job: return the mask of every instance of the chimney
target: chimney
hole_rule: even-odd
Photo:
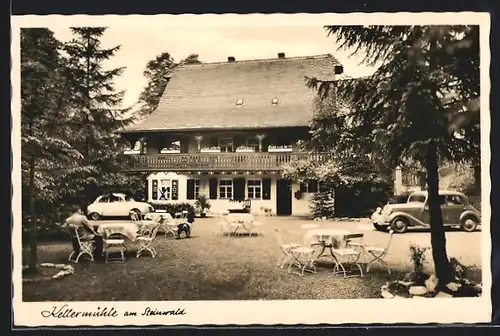
[[[341,65],[336,65],[334,69],[336,75],[339,75],[343,73],[344,71],[343,66]]]
[[[279,53],[278,54],[278,58],[282,59],[285,58],[285,53],[281,52]]]
[[[231,56],[228,57],[228,62],[235,62],[235,57]]]

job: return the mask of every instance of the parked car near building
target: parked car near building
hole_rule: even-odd
[[[98,196],[95,201],[87,207],[87,214],[91,220],[97,220],[103,217],[123,217],[127,216],[132,218],[133,214],[136,214],[142,217],[146,214],[155,210],[149,203],[136,201],[132,198],[122,193],[114,193]]]
[[[428,196],[426,191],[417,191],[410,195],[406,203],[394,204],[387,204],[382,208],[378,208],[372,216],[371,219],[375,228],[380,231],[385,231],[390,227],[395,233],[403,233],[407,231],[409,227],[430,227],[430,217],[428,205]],[[439,190],[439,196],[443,217],[443,222],[445,226],[460,226],[464,231],[469,232],[475,231],[478,226],[481,225],[481,215],[479,211],[471,205],[467,196],[459,192],[453,191]]]

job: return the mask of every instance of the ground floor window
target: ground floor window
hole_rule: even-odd
[[[219,198],[224,199],[232,199],[233,197],[233,181],[230,179],[223,179],[219,181]]]
[[[309,181],[301,182],[300,185],[300,191],[303,193],[314,193],[318,192],[318,182],[314,180],[307,180]]]
[[[200,180],[196,179],[194,182],[194,195],[195,199],[198,199],[200,195]]]
[[[257,179],[249,179],[251,180],[247,180],[247,197],[250,199],[261,199],[262,195],[262,181]]]

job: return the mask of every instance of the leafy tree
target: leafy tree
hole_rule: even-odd
[[[23,213],[23,223],[26,219],[30,224],[29,230],[30,234],[29,244],[30,248],[29,267],[31,271],[36,271],[37,255],[37,228],[43,213],[41,208],[52,204],[58,198],[57,187],[57,177],[52,173],[62,167],[81,161],[81,154],[56,130],[67,121],[64,108],[67,101],[67,81],[64,76],[64,70],[63,61],[59,54],[61,44],[54,36],[50,30],[42,28],[27,28],[21,30],[21,121]]]
[[[144,71],[143,74],[147,79],[148,83],[141,93],[138,101],[139,109],[137,115],[138,118],[143,118],[149,116],[157,107],[169,81],[169,75],[179,64],[200,64],[201,62],[198,58],[198,54],[192,54],[190,55],[179,63],[175,63],[174,58],[167,52],[165,52],[160,54],[154,59],[148,62]]]
[[[69,60],[68,71],[70,78],[71,106],[73,107],[72,120],[67,136],[75,147],[82,153],[85,169],[70,171],[64,177],[65,184],[60,186],[67,198],[84,205],[98,194],[126,187],[129,183],[129,176],[124,173],[127,160],[121,155],[126,143],[114,132],[132,122],[133,118],[127,116],[128,109],[121,107],[124,91],[116,91],[114,83],[115,79],[123,73],[124,67],[105,70],[103,63],[111,58],[119,51],[120,45],[108,49],[101,47],[101,40],[107,28],[99,27],[79,27],[71,29],[74,35],[73,39],[64,45],[64,49]]]
[[[389,167],[395,167],[405,160],[417,161],[426,169],[429,203],[432,252],[437,276],[441,286],[452,280],[452,272],[446,251],[446,242],[442,216],[438,198],[438,161],[443,160],[478,164],[480,155],[479,100],[479,26],[326,26],[328,34],[335,35],[341,49],[354,50],[353,54],[365,52],[364,64],[372,65],[381,64],[372,76],[358,79],[331,80],[312,78],[308,80],[309,86],[317,88],[321,98],[342,102],[349,102],[349,109],[347,113],[339,108],[331,108],[331,118],[319,123],[330,129],[331,134],[325,134],[332,142],[336,142],[345,131],[353,139],[360,139],[372,145],[372,150]],[[358,141],[345,145],[352,149]],[[334,123],[336,128],[328,127]]]

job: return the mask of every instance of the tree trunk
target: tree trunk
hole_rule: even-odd
[[[440,201],[438,192],[439,188],[438,168],[437,151],[436,144],[431,142],[428,147],[426,160],[428,195],[428,203],[430,218],[430,227],[432,251],[433,258],[435,266],[435,270],[436,276],[439,280],[439,285],[443,286],[453,280],[451,267],[447,256],[446,247],[446,240]]]
[[[35,160],[33,155],[30,159],[29,168],[29,190],[28,190],[30,218],[30,234],[29,243],[30,251],[29,264],[29,268],[30,272],[36,272],[37,266],[37,218],[35,204],[35,197],[34,193],[35,185]]]

